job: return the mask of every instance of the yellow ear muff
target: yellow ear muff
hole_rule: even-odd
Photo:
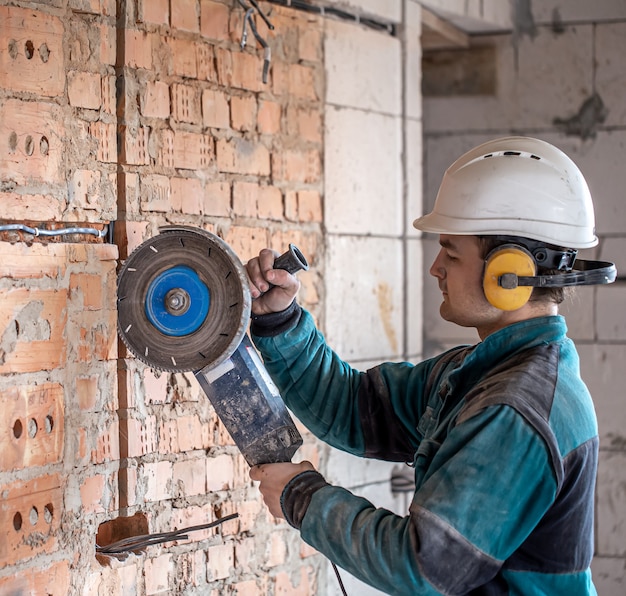
[[[487,256],[486,261],[483,282],[484,293],[489,303],[500,310],[509,311],[517,310],[527,303],[533,290],[531,286],[521,286],[511,289],[503,288],[499,282],[501,276],[505,274],[514,274],[518,276],[534,276],[536,272],[535,262],[531,254],[522,247],[514,245],[504,245],[496,248]]]

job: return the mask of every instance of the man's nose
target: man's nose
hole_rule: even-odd
[[[439,279],[443,279],[445,276],[445,271],[441,264],[441,257],[443,250],[440,250],[438,254],[434,260],[429,270],[430,275]]]

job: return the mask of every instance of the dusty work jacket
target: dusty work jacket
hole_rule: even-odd
[[[597,423],[589,392],[580,377],[578,356],[561,316],[537,318],[514,324],[493,334],[475,346],[458,348],[419,364],[385,363],[364,373],[351,368],[329,349],[309,314],[294,304],[288,311],[255,318],[252,328],[254,340],[287,405],[315,435],[337,448],[359,456],[409,462],[415,469],[416,489],[407,517],[398,516],[340,487],[328,484],[317,472],[304,472],[289,483],[282,494],[284,514],[306,542],[361,580],[389,594],[578,595],[596,594],[589,567],[593,552],[593,503],[598,451]]]

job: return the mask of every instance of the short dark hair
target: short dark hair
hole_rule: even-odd
[[[527,250],[531,251],[531,246],[535,246],[537,242],[533,240],[515,236],[479,235],[478,237],[481,250],[481,255],[484,260],[495,249],[499,246],[506,244],[513,244],[521,246]],[[549,301],[559,305],[574,292],[572,287],[553,287],[543,288],[535,287],[531,294],[530,301]],[[537,273],[541,275],[552,275],[561,274],[564,272],[557,269],[547,269],[537,265]],[[545,243],[545,247],[555,250],[563,251],[568,249]]]

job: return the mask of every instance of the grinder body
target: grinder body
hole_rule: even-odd
[[[129,255],[118,275],[118,332],[128,349],[139,359],[154,369],[173,372],[192,371],[216,412],[249,465],[290,461],[303,440],[246,332],[251,301],[245,269],[237,257],[222,239],[203,230],[186,226],[161,227],[160,234],[146,241]],[[290,250],[277,259],[274,266],[292,272],[309,267],[300,251],[291,244]]]

